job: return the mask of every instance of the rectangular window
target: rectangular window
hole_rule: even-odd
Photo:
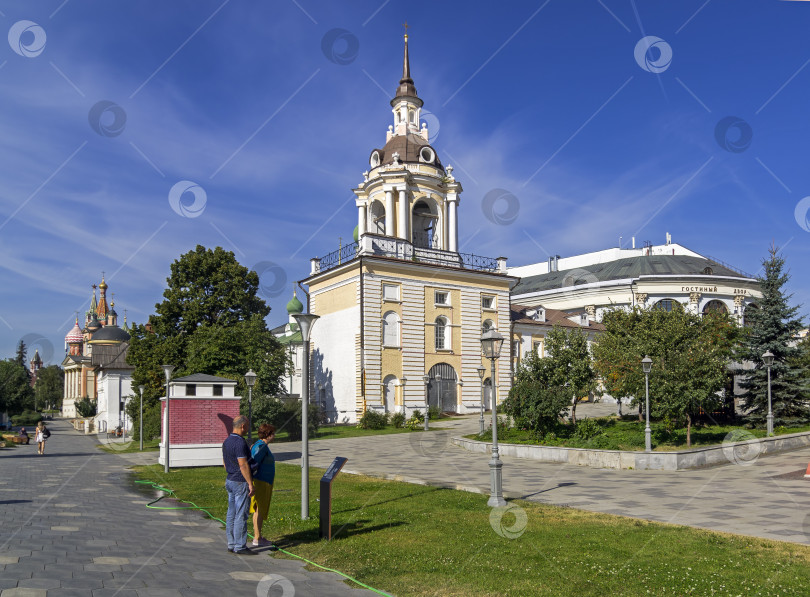
[[[534,341],[533,344],[533,350],[539,357],[543,357],[545,356],[544,351],[544,343],[541,339],[541,341]]]
[[[185,388],[186,390],[185,395],[188,396],[196,396],[196,384],[186,384]]]
[[[449,293],[445,291],[435,291],[434,295],[435,299],[435,305],[441,305],[445,306],[449,305]]]
[[[481,303],[483,309],[488,310],[495,310],[495,297],[491,296],[482,296]]]
[[[383,284],[383,300],[388,301],[399,301],[399,285],[391,284]]]
[[[213,387],[213,396],[223,396],[223,385],[221,384],[214,384]]]

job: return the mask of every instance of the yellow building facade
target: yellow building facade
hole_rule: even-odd
[[[419,121],[422,104],[411,78],[406,35],[402,78],[392,101],[393,124],[388,127],[385,146],[371,151],[369,166],[355,192],[358,221],[354,243],[311,263],[310,276],[302,282],[308,286],[310,312],[321,317],[311,330],[311,395],[324,406],[328,419],[337,422],[353,422],[367,409],[407,413],[425,408],[426,401],[446,412],[478,412],[484,382],[491,384],[490,363],[482,361],[480,340],[483,330],[493,327],[505,337],[502,358],[497,361],[495,384],[504,396],[510,381],[510,291],[518,279],[507,274],[505,258],[489,258],[459,252],[458,217],[462,188],[451,166],[444,167],[431,143],[427,126]],[[479,374],[479,367],[485,367],[484,381]]]

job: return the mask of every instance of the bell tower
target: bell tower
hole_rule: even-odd
[[[394,123],[388,127],[385,145],[380,149],[374,149],[369,158],[369,170],[364,173],[364,181],[355,189],[358,218],[357,235],[361,253],[369,251],[375,236],[398,240],[396,253],[410,259],[416,253],[427,251],[458,252],[458,220],[457,211],[462,189],[461,184],[454,179],[452,167],[443,165],[435,149],[430,145],[429,132],[425,123],[420,124],[422,101],[419,97],[410,71],[408,37],[407,32],[404,37],[404,52],[402,76],[391,103]]]

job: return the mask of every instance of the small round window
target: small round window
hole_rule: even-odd
[[[711,267],[707,267],[703,269],[703,274],[710,275],[714,274],[713,273],[713,269]]]
[[[428,163],[432,163],[435,159],[435,154],[433,150],[429,147],[423,147],[420,151],[419,158],[420,156],[420,161]]]
[[[380,157],[378,152],[374,151],[371,156],[370,159],[370,166],[373,168],[379,166],[380,162]]]

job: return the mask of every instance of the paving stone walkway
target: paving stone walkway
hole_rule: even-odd
[[[810,545],[810,479],[803,478],[810,459],[810,448],[773,455],[743,455],[738,463],[685,471],[650,471],[599,469],[566,464],[550,464],[524,459],[503,457],[503,487],[506,498],[517,498],[557,505]],[[447,430],[419,433],[311,441],[310,466],[326,467],[336,455],[349,458],[344,471],[437,486],[450,487],[489,494],[489,455],[469,452],[451,443],[451,437],[478,432],[478,417],[464,417],[434,423]],[[299,461],[300,445],[284,442],[273,447],[277,461]],[[601,416],[615,411],[615,405],[598,404],[578,406],[577,416]]]
[[[0,597],[198,597],[230,595],[238,596],[335,597],[375,595],[372,591],[353,589],[334,573],[306,571],[300,561],[273,558],[266,554],[247,557],[228,554],[223,526],[195,511],[156,511],[144,506],[155,498],[154,490],[136,491],[125,468],[135,459],[155,460],[156,453],[125,458],[99,450],[95,438],[77,433],[66,421],[52,421],[46,456],[37,456],[35,445],[0,450]]]

